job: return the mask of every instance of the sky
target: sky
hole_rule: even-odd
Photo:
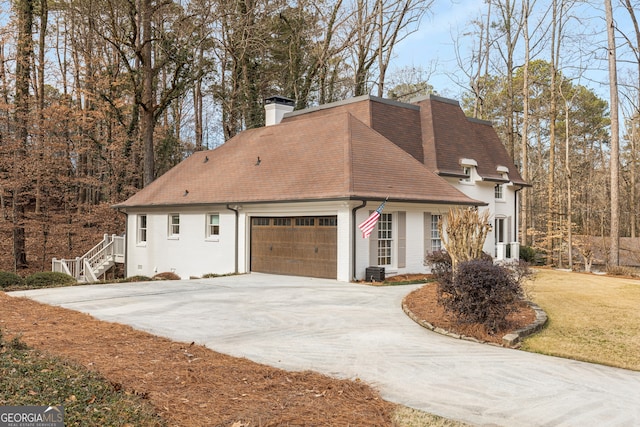
[[[433,70],[429,82],[441,96],[459,99],[466,88],[461,87],[454,82],[450,75],[455,74],[457,79],[464,84],[469,80],[458,69],[454,39],[458,40],[462,55],[468,55],[470,51],[471,37],[458,37],[471,29],[467,24],[486,12],[486,2],[482,0],[435,0],[431,12],[424,16],[417,31],[412,33],[397,46],[396,55],[391,67],[392,71],[398,67],[419,66],[429,70]],[[606,59],[606,27],[602,1],[590,3],[586,2],[572,8],[571,13],[576,16],[568,20],[565,32],[572,37],[572,46],[561,56],[566,62],[560,66],[565,76],[591,89],[603,99],[609,100],[608,76]],[[633,30],[625,10],[616,10],[613,15],[619,27],[629,34],[633,34]],[[593,49],[595,57],[587,59],[578,59],[573,53],[578,45],[584,50]],[[623,79],[627,74],[627,67],[637,72],[637,65],[621,62],[618,69],[619,78]],[[549,4],[551,0],[537,0],[536,13],[541,14],[545,12],[544,5]],[[549,48],[544,48],[537,57],[548,61],[550,57]],[[575,66],[586,62],[588,71],[580,74]],[[519,39],[519,52],[523,51],[523,39]],[[625,54],[618,48],[618,56]],[[588,31],[589,36],[581,35]],[[533,16],[529,25],[535,20]],[[613,0],[614,6],[618,1]]]
[[[479,15],[485,9],[484,0],[435,0],[432,11],[424,16],[417,31],[411,34],[398,45],[397,56],[393,67],[420,66],[432,72],[429,82],[441,95],[452,97],[457,99],[462,91],[446,74],[455,73],[458,69],[453,38],[458,34],[464,32],[468,22]]]

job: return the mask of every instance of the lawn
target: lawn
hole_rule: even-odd
[[[522,347],[523,350],[634,370],[640,370],[640,280],[629,279],[606,276],[541,269],[526,286],[530,298],[547,312],[549,319],[547,327],[541,332],[525,340]]]

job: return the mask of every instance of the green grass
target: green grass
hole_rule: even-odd
[[[166,425],[162,419],[156,415],[154,408],[140,396],[125,393],[98,375],[79,366],[51,357],[29,348],[17,339],[5,343],[0,334],[0,406],[22,406],[26,405],[45,406],[53,406],[64,405],[65,419],[65,426],[88,426],[92,427],[115,426],[141,426],[146,427]]]
[[[634,370],[640,370],[640,281],[616,277],[548,270],[540,270],[527,286],[528,292],[533,301],[542,307],[549,317],[548,325],[543,331],[525,340],[521,349],[528,351]]]

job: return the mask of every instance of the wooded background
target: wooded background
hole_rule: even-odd
[[[15,0],[0,3],[0,270],[24,273],[49,269],[52,257],[78,257],[100,240],[103,233],[122,233],[124,216],[108,206],[125,199],[195,151],[214,148],[242,130],[264,125],[263,99],[275,94],[293,98],[298,109],[369,93],[403,101],[429,93],[447,92],[447,88],[433,87],[429,80],[434,70],[421,67],[394,67],[394,51],[407,35],[425,25],[423,18],[432,12],[433,1],[406,0]],[[538,249],[551,264],[562,265],[591,250],[582,236],[615,237],[609,241],[605,262],[618,265],[618,236],[638,236],[638,141],[640,137],[640,31],[635,14],[640,3],[629,0],[594,2],[559,0],[487,0],[477,18],[468,22],[465,34],[452,40],[460,60],[451,80],[466,89],[461,101],[467,115],[492,121],[531,189],[522,190],[522,243]],[[605,100],[590,89],[585,75],[597,58],[608,58],[611,91]],[[631,24],[622,31],[615,22],[622,19]]]

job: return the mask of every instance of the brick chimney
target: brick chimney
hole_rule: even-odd
[[[275,125],[281,122],[285,113],[292,112],[294,109],[295,101],[286,97],[278,96],[272,96],[264,100],[265,116],[265,125],[268,126]]]

